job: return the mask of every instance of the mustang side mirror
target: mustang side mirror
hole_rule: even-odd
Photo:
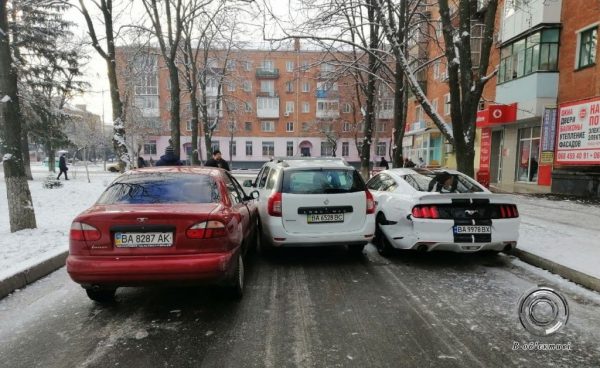
[[[253,199],[258,199],[260,195],[258,191],[256,190],[255,190],[250,193],[250,197]]]
[[[243,187],[253,187],[253,183],[252,180],[248,179],[243,181]]]

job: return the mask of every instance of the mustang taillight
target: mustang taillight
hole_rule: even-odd
[[[281,217],[282,215],[282,193],[280,192],[276,192],[268,198],[268,214],[271,216],[277,217]]]
[[[222,222],[213,220],[195,224],[186,230],[186,236],[191,239],[201,239],[222,237],[226,235],[225,226]]]
[[[515,218],[519,217],[519,214],[516,205],[509,205],[501,204],[503,205],[499,205],[500,209],[500,218]]]
[[[438,208],[434,205],[418,205],[412,208],[412,216],[415,218],[424,218],[437,219],[440,217]]]
[[[376,207],[374,199],[372,195],[369,190],[367,190],[365,191],[366,195],[366,214],[373,214],[375,213]]]
[[[70,229],[70,239],[80,241],[95,241],[101,239],[101,234],[99,230],[89,224],[77,222],[73,222]]]

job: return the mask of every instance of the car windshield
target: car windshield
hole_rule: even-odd
[[[356,170],[340,169],[316,169],[314,170],[290,170],[284,172],[282,188],[282,193],[305,194],[345,193],[352,192],[365,191],[364,182]]]
[[[416,190],[422,192],[458,193],[465,193],[482,192],[483,190],[479,185],[467,176],[462,174],[450,173],[443,171],[439,172],[424,172],[405,175],[404,174],[403,179]]]
[[[176,173],[143,173],[145,174],[125,175],[115,181],[104,191],[97,203],[102,204],[157,204],[180,203],[217,203],[220,198],[218,188],[213,178],[207,175]]]

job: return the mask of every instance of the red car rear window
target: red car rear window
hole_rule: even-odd
[[[141,173],[124,175],[117,179],[107,188],[98,200],[97,204],[121,204],[126,203],[130,204],[183,203],[215,203],[220,201],[218,186],[212,177],[206,175],[182,173]]]

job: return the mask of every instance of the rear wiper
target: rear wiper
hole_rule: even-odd
[[[338,188],[326,188],[324,191],[324,193],[346,193],[350,191],[348,189]]]

